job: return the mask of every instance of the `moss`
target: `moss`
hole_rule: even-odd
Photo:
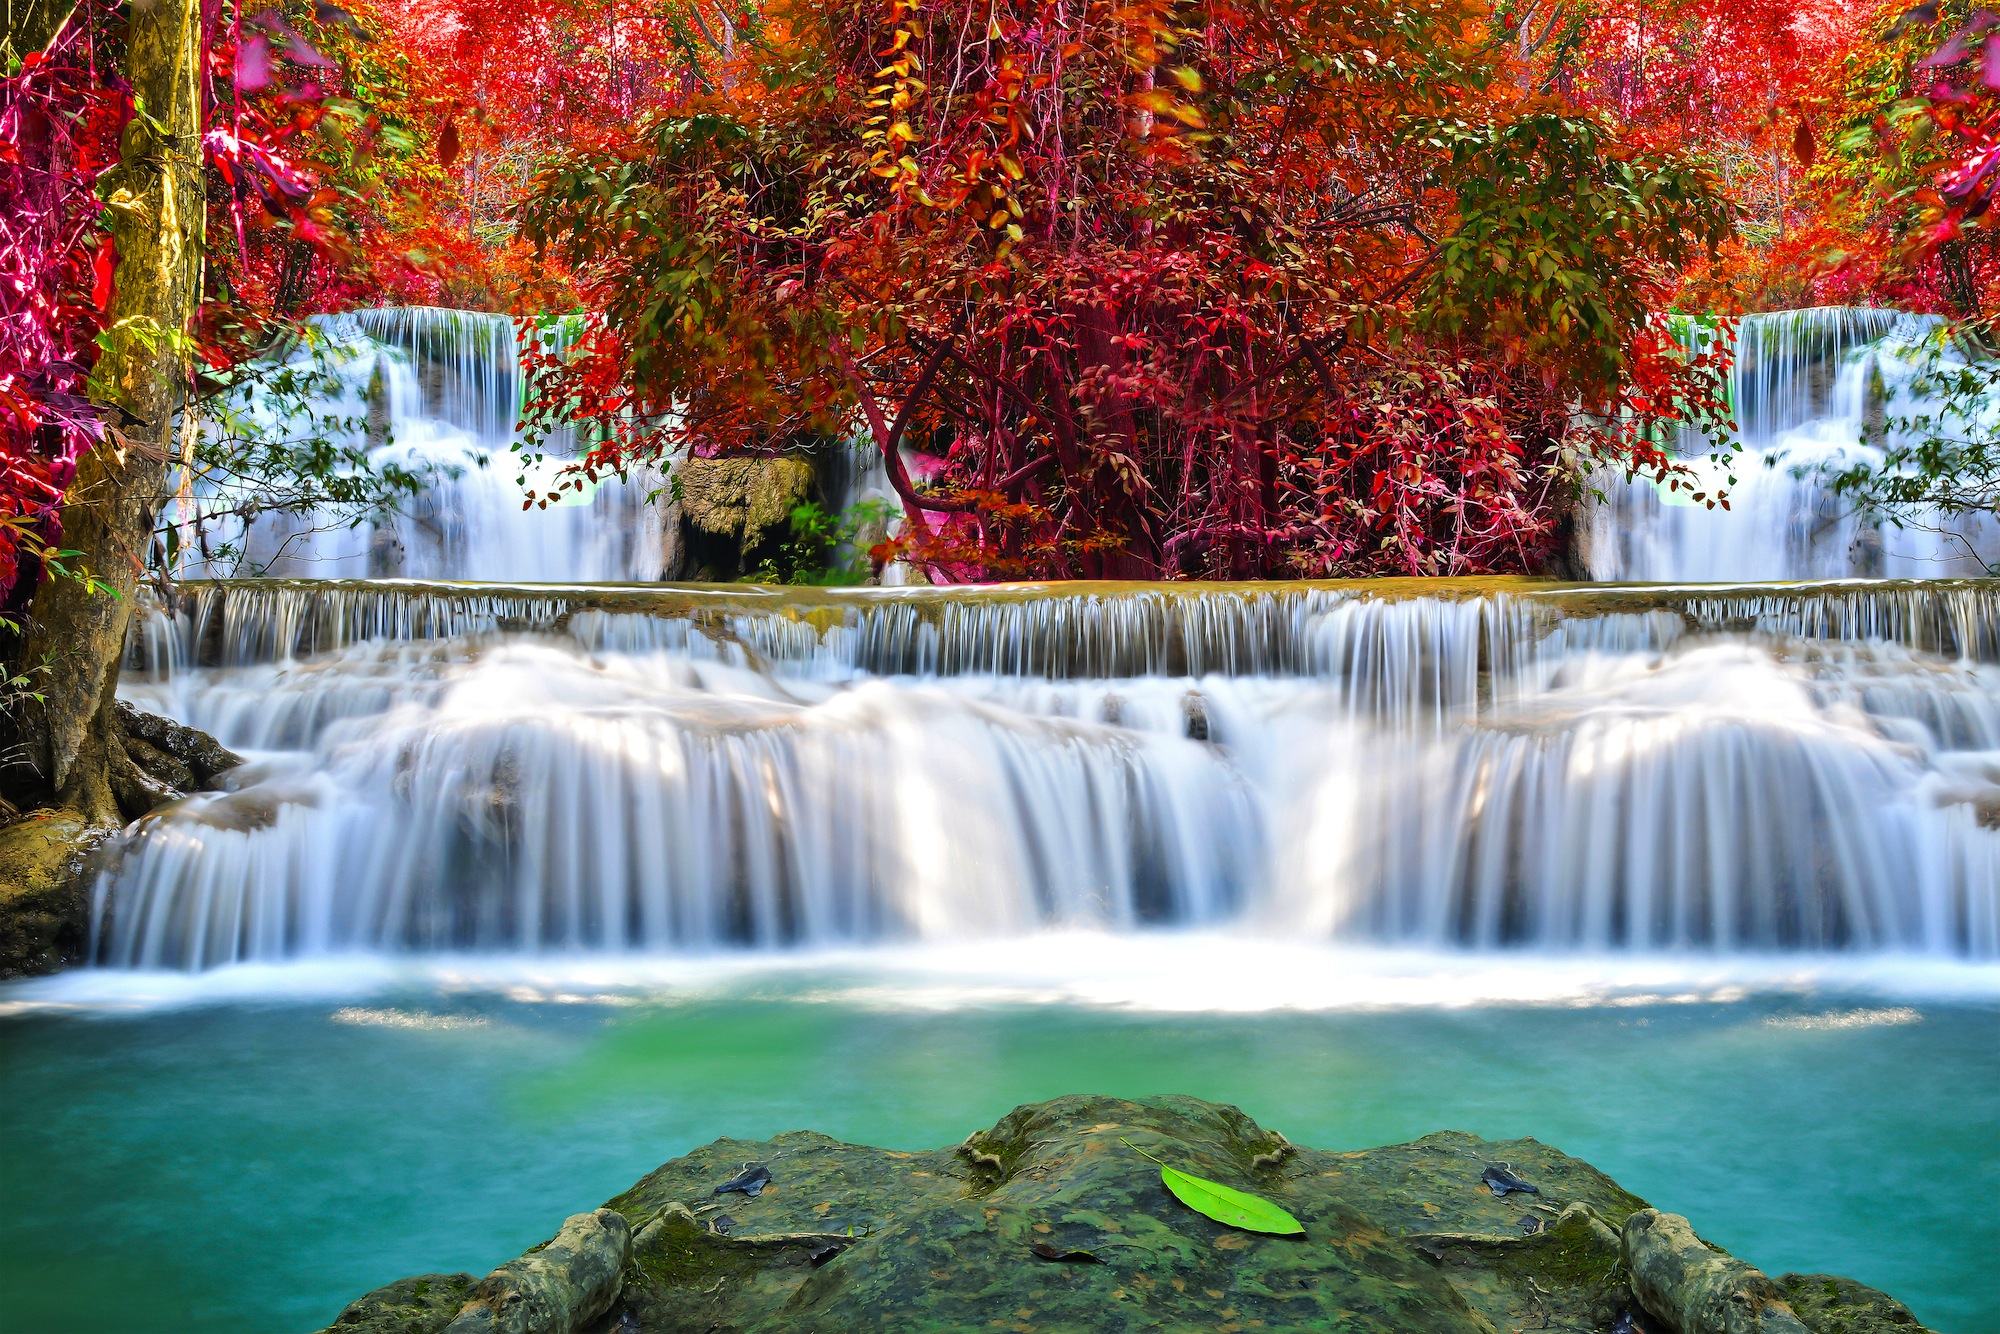
[[[1908,1307],[1884,1293],[1852,1280],[1828,1275],[1787,1273],[1774,1280],[1802,1324],[1815,1334],[1922,1334],[1923,1328]]]
[[[111,831],[88,823],[73,811],[38,812],[0,828],[0,978],[51,972],[81,957],[88,942],[88,898],[83,884],[89,855]]]
[[[324,1334],[439,1334],[461,1310],[477,1280],[471,1273],[431,1274],[405,1279],[368,1294],[349,1304]]]

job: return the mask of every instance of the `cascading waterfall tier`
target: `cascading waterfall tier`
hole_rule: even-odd
[[[1939,328],[1938,318],[1871,308],[1824,307],[1747,316],[1739,326],[1728,396],[1735,412],[1737,454],[1727,460],[1711,456],[1717,443],[1688,431],[1676,449],[1697,484],[1676,489],[1610,472],[1593,479],[1602,500],[1591,506],[1583,528],[1583,565],[1600,580],[1735,581],[1875,577],[1918,578],[1984,574],[2000,557],[2000,527],[1987,516],[1903,515],[1901,525],[1868,518],[1831,489],[1828,472],[1879,459],[1891,422],[1922,410],[1911,397],[1918,364],[1932,352],[1918,347]],[[1690,496],[1727,493],[1728,509],[1707,507]]]
[[[356,951],[683,951],[993,937],[1058,925],[1124,930],[1200,924],[1294,939],[1482,950],[1917,951],[1948,957],[2000,957],[2000,584],[1986,581],[1727,587],[1617,587],[1478,581],[1237,586],[854,589],[255,582],[194,585],[135,629],[125,691],[134,701],[208,729],[251,759],[226,793],[195,796],[140,823],[115,851],[95,890],[95,957],[106,966],[188,968]]]
[[[230,405],[246,423],[270,439],[323,439],[336,446],[361,449],[378,466],[394,465],[424,479],[424,489],[386,516],[324,510],[262,513],[247,521],[237,513],[253,492],[213,478],[196,478],[178,512],[184,574],[450,578],[474,569],[491,578],[605,580],[658,578],[664,564],[660,511],[646,500],[663,482],[651,468],[565,490],[555,505],[528,507],[527,492],[549,494],[575,443],[560,431],[549,442],[551,456],[532,460],[513,451],[523,391],[514,323],[504,316],[437,308],[395,308],[318,317],[315,336],[291,351],[288,365],[322,389],[280,411],[269,399]]]

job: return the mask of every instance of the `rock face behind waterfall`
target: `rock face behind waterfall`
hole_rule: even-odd
[[[673,499],[665,519],[664,579],[728,580],[756,573],[763,561],[775,556],[777,546],[789,533],[792,508],[812,497],[814,482],[812,466],[802,458],[780,458],[692,459],[681,463],[673,473]]]
[[[555,1239],[479,1281],[466,1274],[406,1279],[351,1303],[326,1334],[454,1334],[503,1329],[519,1334],[876,1331],[1346,1330],[1374,1334],[1483,1334],[1522,1329],[1689,1334],[1921,1334],[1908,1309],[1868,1287],[1820,1275],[1767,1278],[1697,1239],[1682,1218],[1656,1213],[1594,1168],[1529,1139],[1493,1143],[1451,1131],[1384,1148],[1343,1154],[1295,1147],[1233,1108],[1178,1096],[1130,1101],[1074,1095],[1020,1108],[955,1148],[915,1153],[865,1148],[802,1131],[759,1142],[723,1139],[664,1165],[596,1213],[572,1216]],[[1276,1201],[1305,1225],[1304,1237],[1260,1235],[1218,1224],[1177,1201],[1141,1150],[1181,1170]]]

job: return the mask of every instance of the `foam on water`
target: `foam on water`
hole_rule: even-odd
[[[259,1001],[343,1005],[347,1023],[396,1026],[395,1011],[423,1013],[487,995],[525,1004],[621,1006],[756,1000],[867,1007],[898,1011],[949,1011],[1011,1005],[1073,1007],[1153,1013],[1335,1012],[1495,1006],[1581,1008],[1736,1002],[1756,997],[1846,999],[1846,1021],[1811,1024],[1822,1029],[1857,1026],[1865,1016],[1907,1004],[1989,1002],[2000,995],[2000,965],[1902,953],[1863,956],[1735,955],[1490,954],[1273,941],[1235,930],[1143,934],[1058,930],[1015,939],[750,954],[332,955],[284,963],[241,963],[204,971],[87,969],[10,984],[0,1004],[0,1016],[39,1013],[122,1014]]]

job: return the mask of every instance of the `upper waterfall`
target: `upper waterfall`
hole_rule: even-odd
[[[1690,432],[1680,444],[1680,460],[1700,481],[1692,490],[1727,493],[1728,508],[1707,508],[1680,491],[1610,473],[1592,480],[1602,499],[1591,505],[1583,529],[1583,563],[1593,579],[1617,581],[1747,581],[1869,577],[1924,578],[1979,574],[2000,557],[2000,527],[1987,516],[1905,515],[1902,526],[1855,513],[1854,501],[1833,493],[1828,471],[1878,459],[1889,417],[1909,414],[1917,346],[1939,328],[1939,319],[1874,308],[1823,307],[1746,316],[1737,330],[1728,398],[1735,412],[1735,456],[1711,458],[1712,443]]]
[[[331,511],[239,513],[246,498],[226,478],[197,478],[178,514],[183,577],[227,576],[482,578],[539,581],[656,579],[662,571],[663,547],[659,509],[645,502],[664,482],[652,471],[602,480],[545,508],[527,506],[528,491],[547,492],[570,441],[554,439],[555,455],[532,460],[514,451],[522,402],[520,354],[514,323],[505,316],[436,308],[393,308],[317,317],[314,336],[291,350],[287,361],[310,387],[280,411],[269,397],[231,405],[271,439],[317,438],[363,450],[378,464],[394,464],[425,479],[422,492],[385,517]]]
[[[357,522],[348,514],[209,516],[242,500],[213,478],[192,488],[183,525],[183,576],[391,577],[554,582],[658,579],[664,566],[663,507],[646,503],[665,486],[655,471],[603,480],[549,508],[523,508],[527,490],[547,491],[569,442],[556,438],[554,456],[532,461],[513,451],[523,390],[515,325],[506,317],[447,309],[398,308],[319,318],[316,337],[289,355],[321,388],[286,415],[259,401],[236,408],[276,437],[317,431],[428,478],[424,491],[392,515]],[[1860,516],[1828,487],[1826,469],[1877,457],[1886,410],[1907,411],[1913,347],[1938,327],[1937,319],[1872,308],[1827,307],[1747,316],[1739,323],[1728,397],[1735,410],[1738,451],[1729,459],[1710,458],[1710,443],[1690,435],[1678,451],[1707,491],[1726,491],[1730,508],[1709,509],[1649,480],[1602,474],[1579,532],[1581,566],[1596,580],[1737,582],[1855,577],[1923,578],[1980,574],[2000,553],[2000,526],[1983,516],[1937,523],[1915,514],[1901,527]],[[871,448],[835,451],[820,469],[829,509],[886,495],[886,480]]]

